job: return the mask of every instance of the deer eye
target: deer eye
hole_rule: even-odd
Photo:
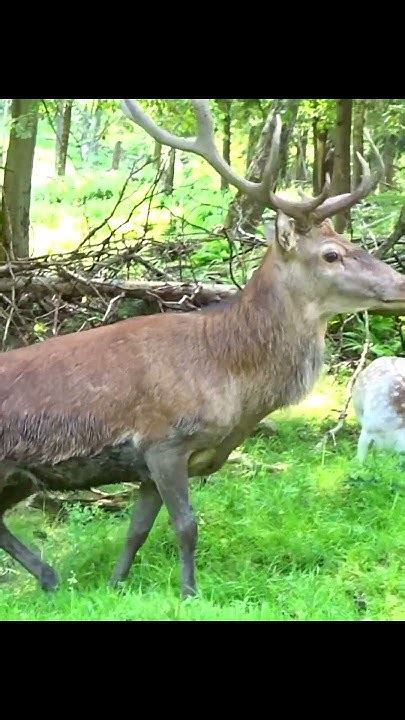
[[[332,263],[338,260],[339,258],[339,256],[336,252],[332,251],[331,251],[324,254],[323,257],[328,263]]]

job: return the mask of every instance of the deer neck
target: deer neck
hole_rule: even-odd
[[[274,259],[269,253],[262,265],[254,274],[237,300],[223,314],[216,316],[215,341],[210,343],[219,360],[232,374],[240,379],[242,388],[246,389],[246,398],[252,398],[261,411],[270,412],[278,408],[299,402],[312,388],[321,370],[323,356],[325,328],[310,303],[301,305],[296,301]]]

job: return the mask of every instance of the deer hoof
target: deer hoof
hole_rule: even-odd
[[[56,589],[59,584],[59,580],[57,575],[53,569],[49,566],[45,566],[41,572],[40,583],[41,588],[46,591],[52,591]]]

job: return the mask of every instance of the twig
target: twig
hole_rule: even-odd
[[[137,168],[135,168],[135,161],[132,166],[130,172],[125,181],[119,193],[118,198],[111,212],[108,217],[104,219],[101,223],[93,228],[85,237],[76,249],[80,249],[84,245],[101,229],[105,226],[115,213],[118,207],[123,200],[123,197],[128,184],[134,175],[139,172],[145,167],[150,164],[151,164],[152,160],[148,159],[144,164]]]
[[[334,427],[327,431],[323,439],[322,444],[325,447],[327,441],[330,435],[333,441],[334,446],[336,446],[336,441],[335,436],[342,428],[347,417],[347,412],[352,396],[354,384],[357,378],[364,366],[370,345],[369,320],[368,312],[365,310],[365,340],[360,358],[356,368],[347,386],[347,397],[343,409],[340,411],[337,424]]]
[[[6,348],[6,343],[10,324],[12,320],[12,318],[14,311],[14,306],[12,306],[10,312],[9,316],[7,318],[3,335],[2,344],[2,349],[3,353]]]
[[[233,251],[233,242],[230,237],[228,230],[224,228],[223,230],[229,245],[229,273],[232,281],[236,287],[240,290],[242,290],[242,288],[234,276],[233,269],[234,254]]]
[[[58,297],[55,304],[53,322],[52,333],[55,337],[57,335],[58,315],[59,314],[60,298]]]
[[[105,323],[109,316],[113,307],[113,305],[125,297],[125,293],[122,293],[117,296],[112,298],[109,303],[106,311],[102,319],[102,323]]]

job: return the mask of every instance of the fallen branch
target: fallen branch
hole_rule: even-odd
[[[151,296],[156,295],[164,302],[180,302],[185,295],[191,297],[200,305],[207,305],[233,296],[237,290],[234,286],[226,284],[207,284],[187,282],[179,283],[163,283],[159,281],[143,281],[115,279],[111,280],[99,279],[87,276],[83,273],[76,273],[71,270],[61,269],[61,274],[65,273],[70,276],[72,280],[62,280],[59,275],[47,275],[17,276],[13,278],[0,278],[0,292],[24,291],[40,297],[53,293],[58,294],[64,299],[70,299],[88,295],[97,296],[101,293],[109,297],[121,294],[127,298],[147,299]]]
[[[130,489],[119,492],[111,493],[104,492],[94,489],[87,491],[80,491],[68,492],[67,494],[52,492],[53,493],[40,491],[34,494],[27,500],[26,507],[30,509],[37,509],[50,515],[62,519],[67,517],[68,507],[73,505],[90,506],[96,507],[111,512],[119,512],[126,508],[133,499],[138,486],[134,485]]]

